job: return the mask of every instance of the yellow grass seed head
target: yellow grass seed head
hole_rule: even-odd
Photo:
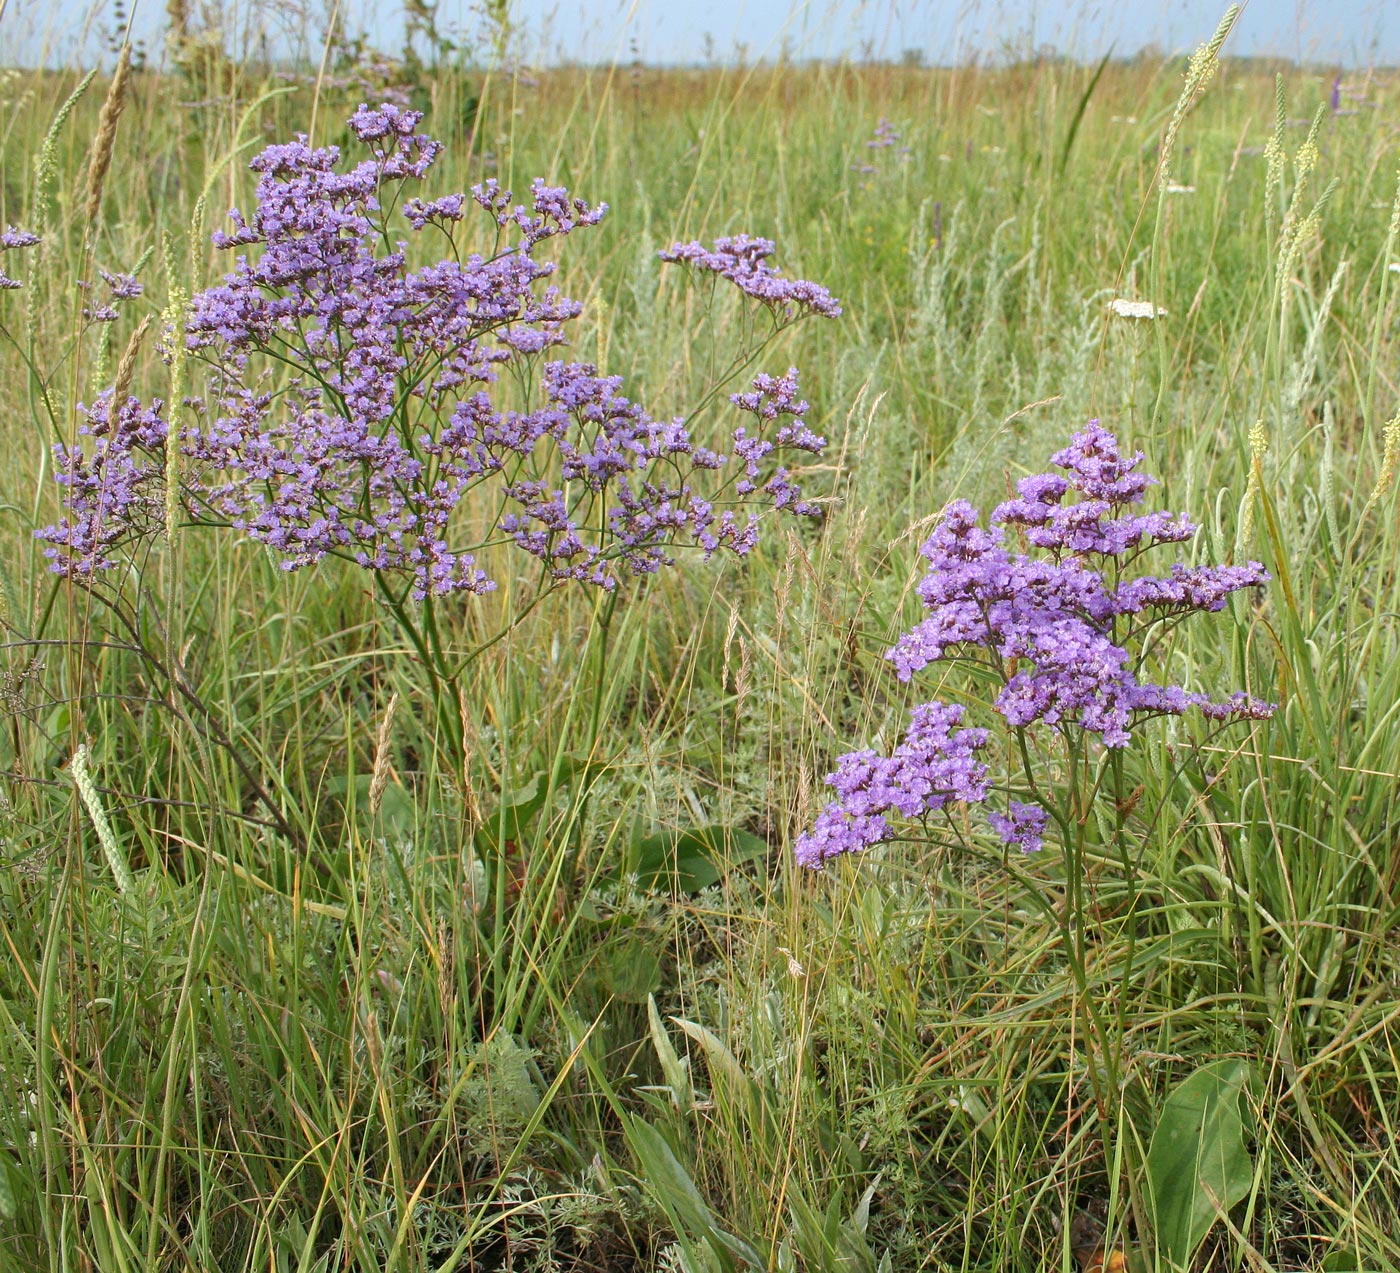
[[[140,348],[152,324],[151,315],[145,315],[131,337],[118,363],[113,389],[112,410],[115,411],[124,402],[129,393]]]

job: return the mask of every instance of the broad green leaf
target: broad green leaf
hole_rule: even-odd
[[[0,1155],[0,1217],[8,1221],[16,1218],[18,1207],[11,1172],[17,1170],[7,1155]]]
[[[664,1076],[672,1094],[672,1101],[682,1112],[689,1113],[694,1106],[694,1095],[687,1064],[682,1061],[670,1040],[653,996],[649,994],[647,998],[648,1016],[651,1036]]]
[[[672,1018],[674,1024],[703,1049],[712,1075],[721,1074],[736,1095],[748,1095],[755,1086],[739,1061],[721,1039],[706,1027],[680,1018]]]
[[[527,844],[536,819],[546,806],[562,793],[577,787],[586,787],[607,766],[565,757],[552,776],[544,771],[539,771],[523,789],[527,794],[509,804],[504,804],[487,816],[474,833],[475,848],[489,861],[509,851],[508,846],[519,848]]]
[[[1241,1100],[1250,1074],[1245,1061],[1223,1060],[1197,1069],[1168,1096],[1157,1121],[1146,1163],[1158,1251],[1170,1268],[1185,1270],[1219,1216],[1247,1195],[1253,1178],[1253,1164],[1244,1142]]]
[[[768,845],[756,835],[739,829],[713,825],[679,831],[660,832],[643,838],[635,848],[636,872],[640,883],[645,887],[671,887],[681,893],[695,893],[716,883],[728,868],[762,857],[767,851]]]
[[[662,981],[661,960],[659,953],[644,936],[624,935],[617,940],[601,955],[600,972],[602,984],[613,997],[622,1002],[641,1004],[659,989]]]
[[[751,1245],[719,1227],[693,1181],[677,1158],[663,1134],[644,1119],[632,1116],[627,1123],[629,1143],[642,1169],[645,1185],[656,1203],[661,1206],[678,1233],[703,1240],[726,1270],[735,1268],[735,1258],[754,1268],[765,1268],[766,1263]]]

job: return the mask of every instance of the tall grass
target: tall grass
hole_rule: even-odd
[[[764,365],[802,367],[812,426],[833,440],[818,485],[830,509],[818,533],[770,537],[744,566],[690,564],[623,600],[599,660],[592,597],[561,594],[477,662],[464,697],[465,739],[442,738],[411,652],[355,570],[278,571],[255,546],[182,528],[140,564],[120,617],[48,574],[30,532],[55,516],[48,447],[73,435],[74,405],[122,374],[143,397],[170,392],[170,372],[133,330],[218,275],[205,235],[225,206],[249,205],[248,156],[308,125],[313,90],[243,76],[196,102],[182,80],[131,73],[119,122],[93,82],[57,124],[78,77],[31,73],[6,79],[0,115],[0,220],[44,232],[19,292],[0,293],[4,403],[5,871],[0,877],[0,1247],[6,1267],[200,1270],[725,1268],[1029,1270],[1088,1267],[1097,1244],[1161,1269],[1140,1205],[1151,1128],[1185,1077],[1218,1058],[1245,1058],[1249,1191],[1209,1232],[1197,1268],[1384,1269],[1400,1263],[1397,858],[1400,758],[1395,432],[1396,80],[1357,74],[1346,114],[1324,113],[1331,76],[1231,61],[1179,125],[1166,194],[1157,149],[1182,93],[1183,64],[1039,62],[998,70],[778,66],[694,72],[571,70],[492,80],[447,74],[423,88],[446,190],[492,174],[520,189],[540,173],[614,209],[561,268],[562,288],[590,305],[575,343],[660,412],[695,400],[740,317],[657,266],[657,248],[739,230],[776,237],[785,263],[843,298],[844,320],[786,333]],[[789,858],[835,754],[900,730],[909,699],[880,656],[913,615],[920,531],[951,497],[995,500],[1093,414],[1147,452],[1165,501],[1202,519],[1201,559],[1259,556],[1275,577],[1265,602],[1174,633],[1164,661],[1188,685],[1243,685],[1281,704],[1273,723],[1245,736],[1159,728],[1129,755],[1131,871],[1115,856],[1086,862],[1088,985],[1122,1033],[1121,1101],[1101,1105],[1062,931],[1027,892],[1058,905],[1070,886],[1054,845],[1012,871],[906,844],[806,877]],[[115,332],[82,326],[80,281],[140,266],[148,292]],[[470,648],[520,601],[507,570],[500,593],[461,609],[447,638]],[[316,141],[340,141],[349,103],[322,89]],[[1168,313],[1151,324],[1107,317],[1111,296],[1148,300]],[[909,157],[863,147],[881,116],[902,130]],[[89,148],[105,127],[114,150],[94,200]],[[720,880],[666,870],[658,844]]]

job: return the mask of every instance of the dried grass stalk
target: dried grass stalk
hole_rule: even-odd
[[[130,73],[130,43],[123,42],[113,78],[100,111],[97,131],[90,150],[87,175],[85,212],[90,223],[95,222],[100,209],[104,185],[114,151],[118,122],[125,107]]]
[[[151,315],[146,315],[131,336],[118,363],[114,385],[111,410],[114,414],[126,399],[130,389],[140,348],[151,325]]]
[[[368,799],[370,816],[374,817],[378,813],[389,778],[391,766],[390,757],[391,731],[395,713],[399,700],[398,693],[393,693],[390,699],[378,732]]]

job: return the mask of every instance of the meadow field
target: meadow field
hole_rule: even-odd
[[[415,1270],[955,1271],[1400,1269],[1400,527],[1394,471],[1400,446],[1400,74],[1238,62],[1225,57],[973,67],[782,64],[704,69],[413,70],[407,96],[442,153],[385,177],[397,127],[372,73],[293,77],[208,60],[171,73],[0,72],[0,289],[5,727],[0,733],[0,1269],[268,1273]],[[1102,623],[1141,677],[1227,706],[1136,698],[1130,740],[1076,709],[1011,720],[1000,692],[1043,659],[1033,648],[891,663],[958,557],[937,547],[967,500],[986,519],[1095,420],[1159,482],[1092,515],[1186,514],[1107,556],[1065,538],[1049,550],[1053,580],[1152,572],[1215,593]],[[925,760],[960,756],[959,784],[882,823],[864,852],[830,854],[875,783],[851,779],[834,814],[826,777],[912,755],[911,710],[936,698],[964,709]],[[315,315],[446,256],[478,272],[549,261],[517,296],[565,295],[467,323],[441,297],[338,310],[330,347]],[[405,535],[404,500],[476,559],[322,542],[331,470],[352,507]],[[382,196],[341,219],[272,189],[334,184],[301,150],[248,164],[303,132],[351,170],[380,146]],[[249,278],[277,251],[408,253],[402,266],[348,266],[311,309],[248,318],[327,264]],[[709,524],[676,488],[609,504],[642,457],[724,491],[739,519]],[[772,239],[780,276],[661,260],[674,245],[744,234]],[[536,422],[502,469],[433,441],[479,391],[480,437]],[[528,207],[534,177],[588,201],[514,219],[508,202],[412,209],[493,179]],[[406,329],[432,307],[432,389],[406,382]],[[381,410],[344,388],[360,358],[390,387]],[[375,429],[422,453],[388,473]],[[591,551],[545,506],[559,483]],[[560,388],[543,365],[557,358],[598,368]],[[788,451],[753,446],[781,420]],[[1060,511],[1094,504],[1088,477]]]

